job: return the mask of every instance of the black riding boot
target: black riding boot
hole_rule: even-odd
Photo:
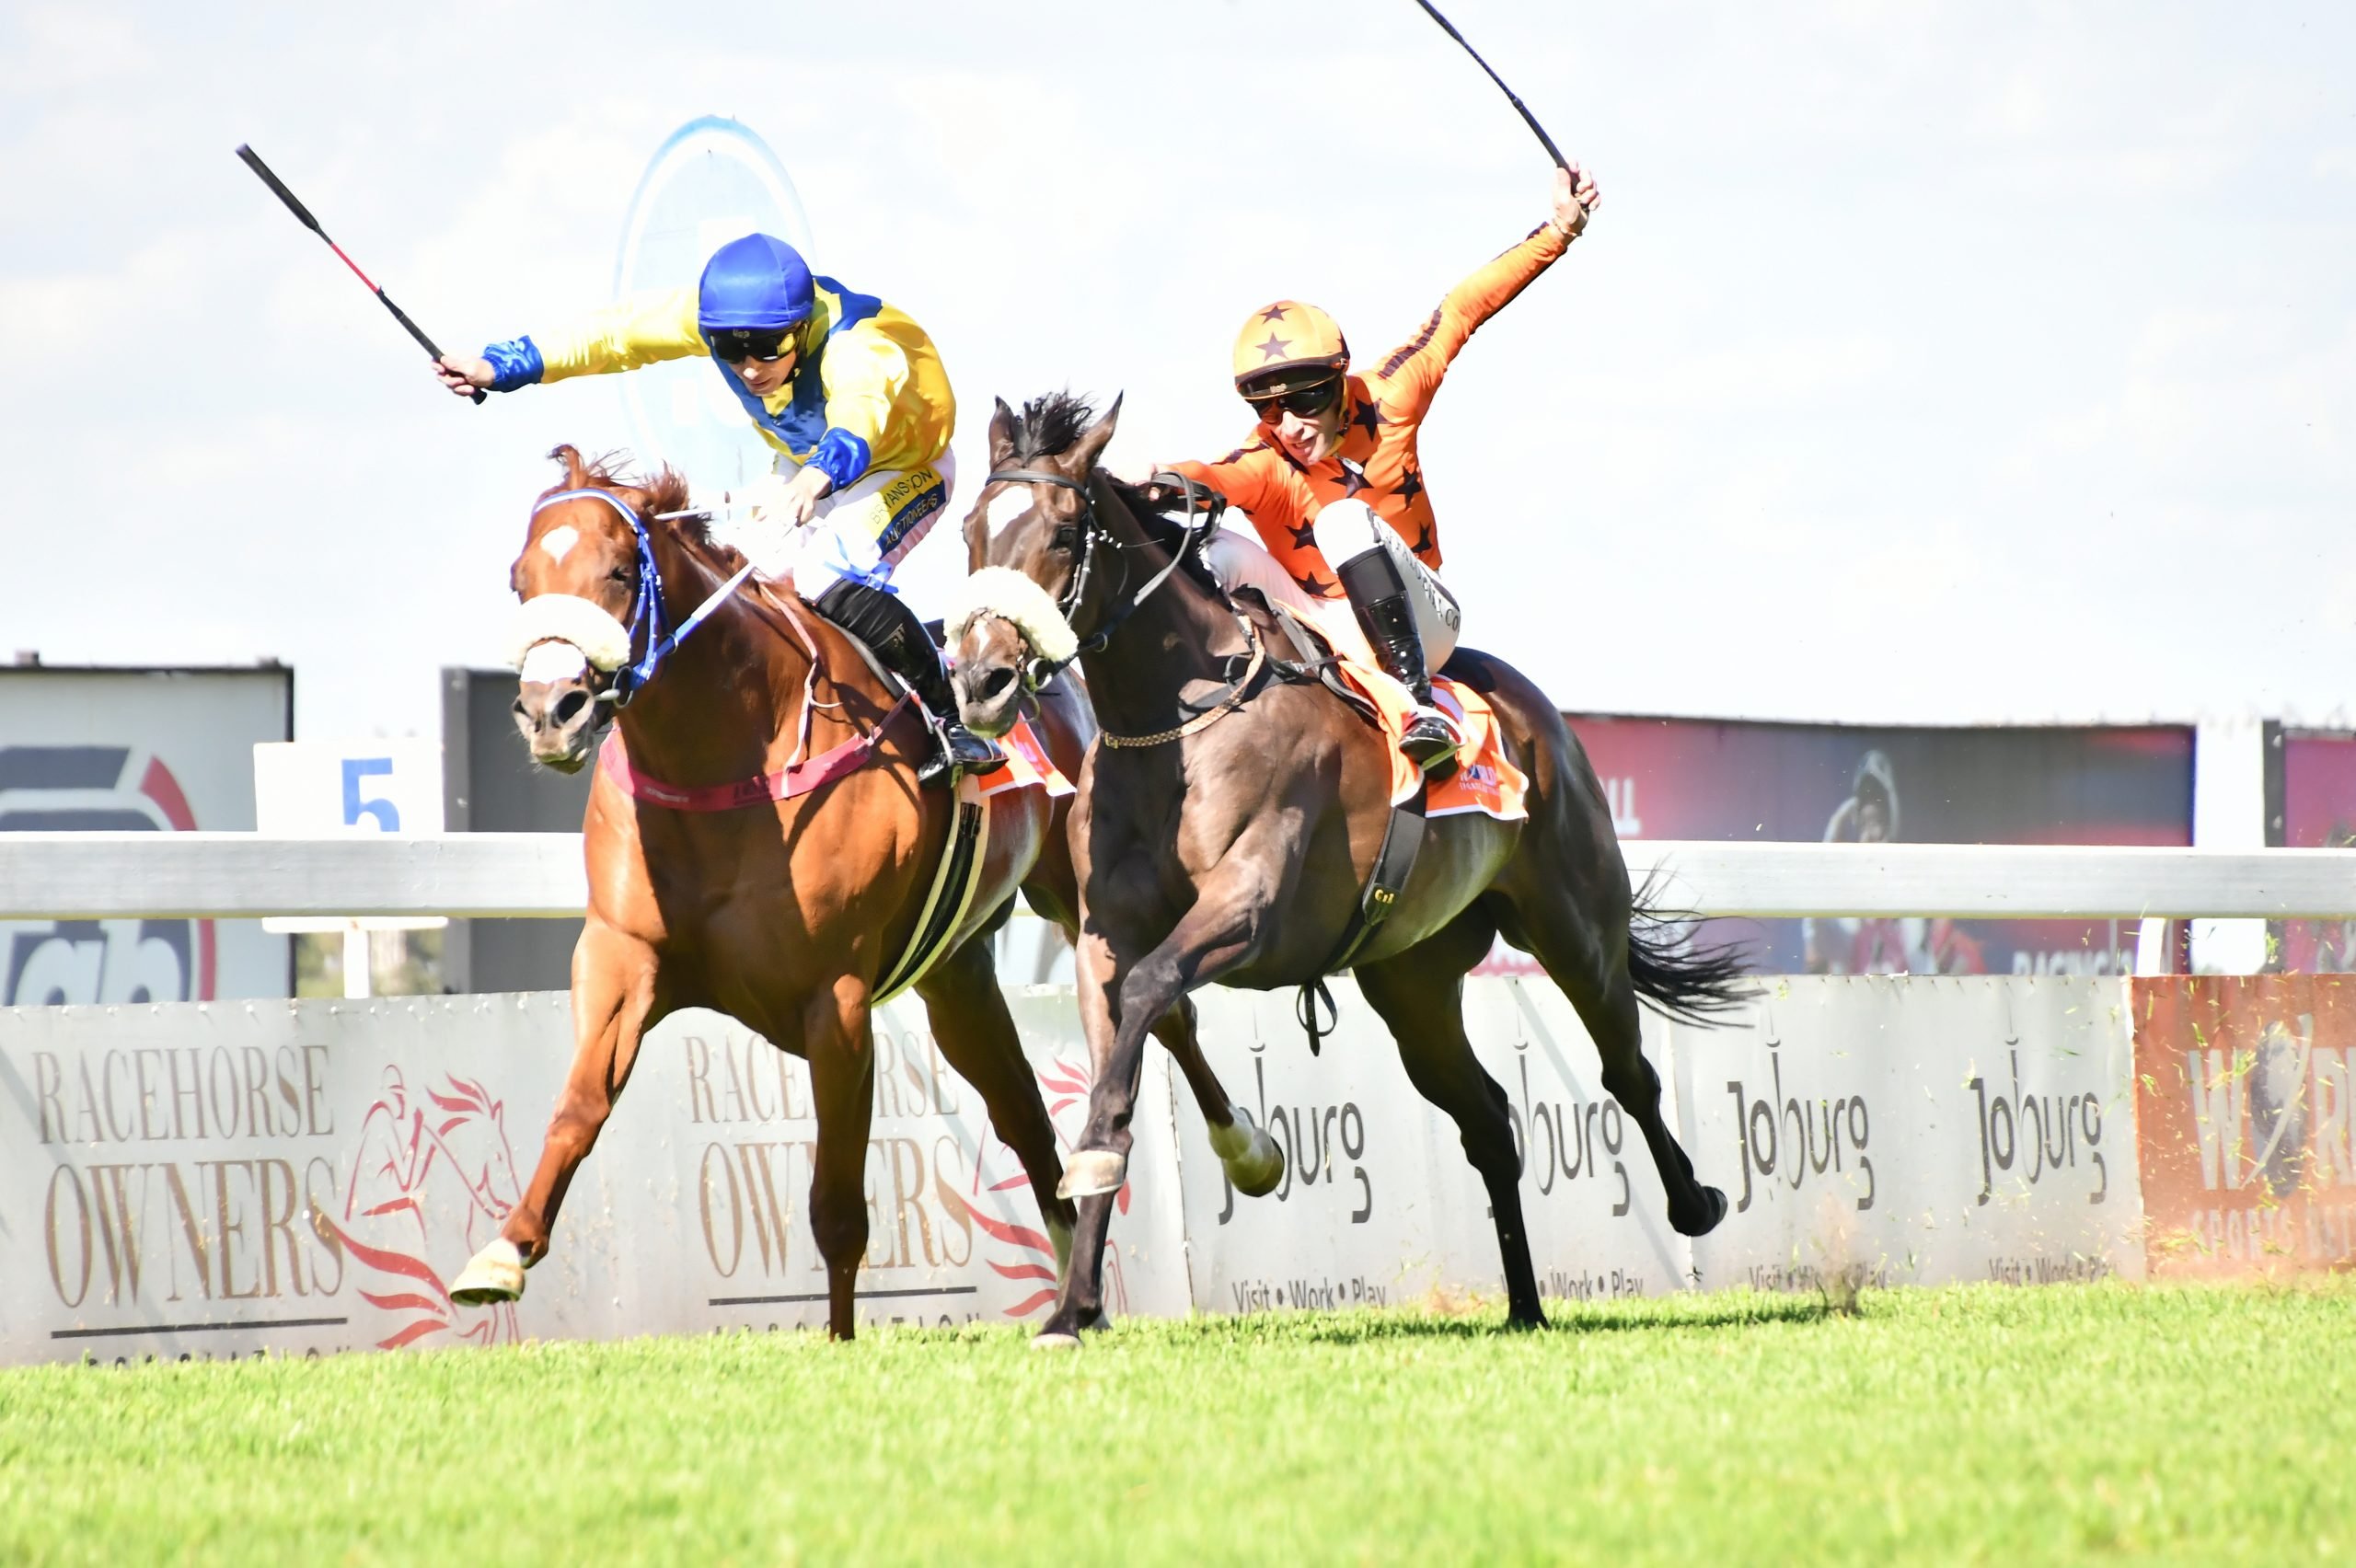
[[[826,591],[813,605],[821,614],[867,644],[879,661],[913,691],[928,716],[938,744],[933,754],[918,770],[923,786],[950,780],[956,772],[985,773],[1004,763],[1004,755],[993,743],[970,732],[960,721],[951,682],[933,641],[915,615],[897,595],[855,581],[843,580]]]
[[[1385,673],[1406,687],[1415,704],[1399,744],[1403,754],[1426,774],[1444,774],[1451,768],[1461,741],[1433,704],[1429,674],[1413,603],[1393,559],[1380,548],[1363,552],[1342,564],[1337,572],[1362,630]]]

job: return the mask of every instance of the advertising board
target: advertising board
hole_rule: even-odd
[[[2038,980],[1855,977],[1770,981],[1742,1031],[1667,1026],[1688,1150],[1702,1176],[1726,1189],[1733,1207],[1721,1228],[1692,1244],[1697,1286],[1811,1288],[1840,1274],[1872,1284],[2042,1283],[2142,1274],[2131,1110],[2129,1022],[2119,983],[2075,976]]]
[[[1567,715],[1602,780],[1621,838],[2184,846],[2192,842],[2194,730],[2189,726],[1896,728]],[[1975,921],[1823,918],[1715,924],[1707,936],[1740,942],[1762,972],[1785,974],[2044,974],[2132,973],[2135,921]]]
[[[805,1067],[715,1013],[677,1014],[653,1032],[518,1305],[462,1309],[444,1288],[521,1200],[572,1053],[566,997],[525,995],[29,1009],[0,1012],[0,1362],[200,1356],[816,1326],[825,1320],[825,1279],[805,1212],[815,1130]],[[1519,1193],[1542,1292],[1584,1300],[1734,1285],[1810,1291],[1840,1273],[1875,1283],[2040,1282],[2142,1274],[2142,1207],[2131,1133],[2126,989],[2119,981],[1913,978],[1780,982],[1729,1030],[1646,1025],[1668,1116],[1703,1179],[1726,1190],[1733,1210],[1710,1238],[1676,1237],[1634,1119],[1600,1090],[1594,1049],[1552,986],[1493,978],[1466,987],[1475,1054],[1504,1091],[1520,1159]],[[1109,1236],[1107,1304],[1117,1314],[1168,1315],[1496,1299],[1502,1273],[1485,1193],[1449,1124],[1410,1085],[1394,1044],[1346,984],[1339,1029],[1312,1058],[1284,996],[1212,990],[1200,997],[1205,1050],[1229,1090],[1286,1149],[1286,1180],[1258,1200],[1233,1193],[1165,1054],[1149,1051],[1128,1177]],[[895,1001],[876,1013],[874,1116],[866,1145],[870,1248],[858,1289],[866,1321],[1035,1323],[1052,1303],[1056,1262],[1027,1180],[969,1088],[940,1059],[919,1005]],[[1010,997],[1032,1066],[1066,1147],[1085,1116],[1090,1063],[1068,988],[1038,986]],[[2328,1090],[2302,1175],[2347,1182],[2346,1050],[2312,1053]],[[2247,1147],[2267,1149],[2281,1113],[2259,1112]]]
[[[629,1088],[570,1193],[550,1251],[518,1305],[456,1307],[444,1287],[520,1201],[570,1057],[572,1031],[561,994],[16,1010],[0,1013],[0,1361],[201,1357],[727,1330],[823,1325],[826,1282],[805,1214],[814,1126],[806,1068],[717,1014],[689,1011],[665,1020],[645,1042]],[[971,1090],[940,1061],[918,1006],[894,1003],[877,1014],[875,1114],[868,1143],[869,1257],[859,1288],[866,1320],[940,1324],[1044,1317],[1056,1270],[1028,1182]],[[1170,1315],[1188,1308],[1162,1056],[1157,1052],[1145,1089],[1159,1115],[1143,1118],[1107,1277],[1114,1310]],[[1014,1011],[1059,1127],[1068,1136],[1081,1115],[1088,1067],[1068,992],[1013,997]]]
[[[286,741],[292,729],[292,672],[279,665],[231,669],[0,667],[0,831],[251,831],[256,825],[251,755],[255,743]],[[288,940],[249,921],[166,919],[0,922],[0,1006],[158,1002],[286,996],[293,988]]]
[[[2154,1275],[2207,1276],[2346,1267],[2356,1255],[2356,1146],[2351,1146],[2351,1094],[2356,1094],[2356,980],[2335,975],[2281,975],[2138,980],[2133,989],[2142,1180],[2150,1228],[2147,1245]]]

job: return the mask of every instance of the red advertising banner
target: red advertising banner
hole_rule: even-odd
[[[2356,1066],[2356,979],[2305,974],[2150,979],[2132,981],[2139,1148],[2150,1274],[2154,1277],[2245,1274],[2348,1266],[2356,1256],[2356,1151],[2351,1148],[2351,1066]]]
[[[1621,839],[2178,846],[2191,843],[2193,732],[2189,726],[1880,727],[1566,714],[1602,782]],[[1715,925],[1703,940],[1740,943],[1762,971],[1784,974],[2116,974],[2132,971],[2136,922],[1823,918]]]

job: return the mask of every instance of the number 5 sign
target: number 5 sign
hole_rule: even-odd
[[[410,738],[341,742],[264,743],[254,745],[256,824],[261,836],[325,838],[353,834],[439,834],[443,826],[444,781],[440,742]],[[341,931],[346,935],[346,995],[366,996],[365,930],[435,928],[447,925],[444,917],[317,917],[267,918],[264,928],[277,933]]]

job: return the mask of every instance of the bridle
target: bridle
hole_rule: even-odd
[[[1170,551],[1170,559],[1134,593],[1114,605],[1101,625],[1063,658],[1052,660],[1034,654],[1022,668],[1024,686],[1034,693],[1082,655],[1103,649],[1112,635],[1219,528],[1227,502],[1221,494],[1181,473],[1153,474],[1150,482],[1180,489],[1184,498],[1186,519],[1184,535]],[[1101,521],[1091,484],[1048,470],[1011,469],[991,472],[984,485],[1002,482],[1044,485],[1071,491],[1080,498],[1079,560],[1056,606],[1068,624],[1083,602],[1100,547],[1114,553],[1121,564],[1121,582],[1125,587],[1129,575],[1126,552],[1136,548],[1114,536]],[[1248,639],[1253,636],[1249,624],[1237,615]]]
[[[638,580],[632,610],[627,624],[631,647],[643,647],[643,652],[611,670],[604,685],[593,688],[595,700],[618,711],[655,675],[676,646],[706,620],[749,578],[754,569],[750,561],[723,582],[675,628],[668,628],[663,584],[650,532],[640,513],[610,491],[594,487],[560,491],[544,497],[534,506],[533,516],[555,503],[591,497],[604,502],[629,523],[634,535]]]
[[[1061,659],[1050,660],[1035,654],[1021,668],[1022,684],[1031,694],[1083,654],[1103,649],[1114,632],[1170,579],[1190,553],[1197,552],[1219,527],[1227,503],[1223,495],[1180,472],[1161,472],[1148,482],[1180,490],[1184,498],[1186,519],[1184,536],[1170,550],[1170,560],[1133,594],[1117,603],[1096,630]],[[1263,674],[1274,667],[1292,677],[1305,673],[1304,667],[1272,659],[1257,630],[1221,584],[1218,597],[1238,627],[1251,653],[1244,669],[1206,703],[1183,705],[1196,709],[1194,716],[1172,727],[1145,734],[1102,733],[1103,744],[1116,749],[1149,748],[1191,736],[1241,708],[1254,691]],[[1081,604],[1099,545],[1122,554],[1133,548],[1103,527],[1091,485],[1050,471],[1014,469],[991,473],[985,484],[1003,481],[1048,485],[1074,491],[1080,497],[1080,558],[1071,580],[1055,605],[1067,624]]]

